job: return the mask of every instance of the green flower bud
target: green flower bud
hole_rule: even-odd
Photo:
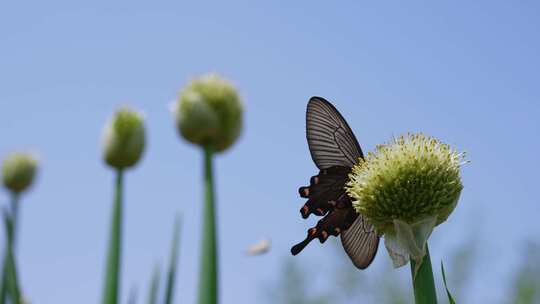
[[[18,152],[10,155],[4,160],[2,168],[3,182],[6,188],[7,188],[14,193],[20,193],[26,190],[33,182],[37,169],[37,161],[30,154]]]
[[[117,111],[112,119],[106,124],[104,131],[104,141],[103,156],[106,163],[115,168],[122,169],[134,166],[138,162],[142,155],[145,147],[145,135],[144,122],[142,116],[138,113],[127,108],[122,108]]]
[[[243,109],[240,98],[235,88],[226,80],[215,74],[210,74],[201,77],[193,81],[185,88],[180,92],[178,101],[174,110],[177,126],[180,133],[186,140],[197,145],[204,146],[210,146],[218,152],[224,151],[234,143],[241,133]]]
[[[416,260],[423,258],[425,244],[434,227],[444,222],[455,208],[463,187],[460,176],[460,168],[464,161],[464,154],[460,153],[436,139],[419,134],[410,134],[400,137],[387,144],[378,146],[374,153],[370,152],[365,159],[353,168],[346,189],[353,200],[353,205],[357,212],[365,216],[375,227],[379,234],[385,235],[386,246],[397,267],[408,261],[409,256]],[[399,255],[401,259],[394,259],[394,255]]]

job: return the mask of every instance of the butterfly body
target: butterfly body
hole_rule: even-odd
[[[340,236],[344,248],[356,267],[363,269],[370,265],[377,252],[379,238],[372,225],[354,210],[352,202],[345,189],[352,168],[363,156],[361,149],[352,131],[344,119],[334,106],[324,99],[319,97],[312,97],[308,103],[306,115],[306,136],[313,161],[320,170],[318,174],[310,178],[310,186],[300,187],[299,191],[300,197],[309,199],[300,210],[301,215],[305,220],[310,215],[323,216],[314,227],[309,229],[305,239],[291,248],[291,253],[295,255],[301,252],[312,240],[317,239],[323,244],[329,236]]]

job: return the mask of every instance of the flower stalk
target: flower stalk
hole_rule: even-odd
[[[173,109],[178,132],[185,140],[202,148],[204,153],[204,178],[205,198],[203,210],[202,236],[198,304],[216,304],[218,300],[218,254],[217,233],[213,163],[214,154],[223,152],[232,146],[237,140],[241,133],[243,108],[242,103],[235,87],[227,80],[216,74],[207,74],[193,80],[179,93],[177,102]]]
[[[123,169],[116,169],[116,176],[115,190],[113,212],[112,218],[107,258],[105,283],[102,304],[114,304],[118,303],[118,298],[120,286],[121,250],[122,228],[122,215],[123,211],[122,200],[123,178]]]
[[[12,303],[20,303],[21,299],[21,294],[18,279],[14,250],[14,228],[12,215],[4,211],[3,217],[6,234],[6,246],[3,264],[3,274],[2,287],[0,291],[0,303],[7,303],[10,298]]]
[[[203,214],[203,232],[200,275],[199,284],[199,293],[198,304],[215,304],[218,300],[218,268],[217,245],[216,216],[215,207],[214,184],[212,160],[214,152],[212,146],[208,145],[204,147],[204,176],[205,200]]]
[[[5,273],[3,282],[5,290],[2,290],[2,296],[1,301],[4,302],[6,298],[11,298],[11,303],[20,304],[22,299],[20,289],[18,282],[18,277],[17,273],[13,242],[14,231],[13,220],[12,216],[6,212],[4,212],[4,220],[6,235],[6,239],[7,243],[5,256],[4,261],[4,271]]]
[[[145,148],[145,130],[142,115],[126,107],[118,110],[104,128],[103,140],[103,158],[106,164],[113,168],[116,175],[114,194],[113,210],[110,229],[105,276],[105,283],[103,291],[102,300],[102,304],[117,304],[119,300],[119,296],[121,287],[120,281],[121,265],[122,243],[123,209],[123,176],[125,170],[134,166],[138,163],[142,156]]]
[[[411,272],[414,292],[415,302],[417,304],[436,304],[437,302],[436,293],[432,268],[429,251],[427,243],[425,249],[426,253],[420,263],[415,262],[415,260],[411,258]]]
[[[11,196],[11,213],[12,227],[12,235],[14,251],[16,246],[17,240],[17,233],[19,214],[19,204],[20,204],[19,200],[20,196],[19,193],[12,193]]]
[[[18,152],[10,155],[2,162],[2,182],[9,192],[11,197],[9,210],[4,210],[4,220],[6,235],[6,242],[2,270],[2,280],[0,292],[0,303],[5,303],[10,299],[12,303],[21,303],[22,299],[18,279],[16,263],[16,253],[17,229],[19,217],[19,212],[20,196],[33,184],[38,167],[38,162],[32,155],[22,152]]]

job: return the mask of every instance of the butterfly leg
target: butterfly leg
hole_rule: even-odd
[[[302,251],[312,240],[317,239],[322,243],[326,241],[330,235],[334,236],[338,236],[342,231],[347,229],[351,221],[350,216],[355,217],[356,215],[355,211],[348,208],[336,209],[329,212],[325,217],[318,221],[316,226],[308,230],[306,238],[301,242],[291,248],[291,254],[296,255]]]

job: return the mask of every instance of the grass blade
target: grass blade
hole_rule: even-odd
[[[180,233],[180,221],[181,223],[180,217],[177,217],[175,221],[173,235],[170,259],[166,285],[165,299],[164,304],[171,304],[173,303],[176,274],[178,256],[178,252]]]
[[[198,304],[216,304],[218,297],[218,268],[216,220],[213,170],[212,165],[213,149],[208,146],[204,148],[204,175],[205,197],[205,201],[203,213],[203,222],[201,264],[199,282],[199,289]]]
[[[129,292],[128,298],[126,303],[129,304],[135,304],[137,303],[138,295],[138,291],[136,286],[132,286],[131,290],[130,288],[130,294]]]
[[[441,270],[444,284],[445,288],[449,301],[450,304],[454,304],[456,303],[451,294],[447,286],[447,284],[445,272],[442,260],[441,262]]]
[[[151,279],[149,292],[148,297],[148,304],[157,304],[158,302],[159,283],[160,279],[160,271],[159,266],[156,265]]]
[[[117,304],[120,286],[121,241],[122,219],[122,193],[123,173],[121,170],[117,170],[115,193],[115,196],[109,241],[104,291],[102,303],[105,304]]]

